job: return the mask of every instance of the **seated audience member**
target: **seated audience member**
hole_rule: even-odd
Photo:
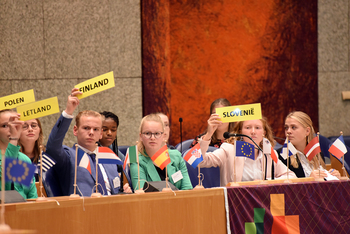
[[[204,159],[199,166],[204,167],[220,167],[220,185],[225,186],[230,182],[250,181],[263,179],[262,176],[262,170],[264,170],[266,174],[266,178],[271,178],[271,167],[273,161],[274,170],[274,178],[286,178],[287,174],[287,168],[280,160],[276,163],[269,157],[267,157],[267,163],[262,152],[255,147],[255,160],[244,157],[234,157],[234,140],[232,136],[216,150],[212,152],[208,152],[202,155]],[[261,119],[237,122],[234,128],[233,132],[250,136],[262,149],[262,142],[264,137],[268,139],[273,147],[274,144],[272,131],[265,117]],[[210,143],[210,139],[216,130],[221,124],[220,117],[216,114],[212,114],[208,121],[208,130],[200,142],[202,152],[206,152]],[[242,140],[249,143],[254,144],[249,138],[243,136]],[[296,176],[293,172],[289,171],[289,178],[295,178]],[[267,171],[262,167],[264,159],[264,165],[267,165]],[[236,170],[236,178],[233,177]]]
[[[108,147],[113,150],[114,154],[115,153],[123,162],[125,157],[123,153],[122,153],[118,150],[117,135],[117,130],[119,126],[119,120],[118,116],[111,112],[105,111],[104,111],[100,113],[105,118],[102,124],[102,130],[103,132],[102,137],[99,142],[101,146]]]
[[[164,138],[169,149],[175,149],[175,147],[171,145],[169,145],[170,129],[170,124],[168,116],[163,113],[155,113],[159,115],[162,120],[164,124]]]
[[[50,133],[47,145],[46,152],[57,162],[53,168],[58,176],[59,183],[64,195],[68,195],[73,194],[74,190],[75,163],[76,151],[75,145],[71,148],[63,145],[63,141],[73,118],[73,113],[79,104],[79,99],[75,96],[82,93],[75,87],[68,98],[66,108],[63,112]],[[96,111],[86,110],[79,113],[75,119],[76,123],[74,127],[73,132],[77,139],[77,146],[88,155],[88,159],[91,170],[90,171],[85,167],[77,166],[77,192],[84,196],[91,196],[96,182],[96,164],[95,157],[98,152],[98,148],[96,144],[102,136],[102,125],[103,117]],[[99,164],[97,169],[98,171],[98,181],[101,185],[99,188],[99,192],[104,195],[117,194],[121,185],[116,164]],[[125,192],[131,192],[130,188],[126,183]]]
[[[104,111],[100,113],[104,117],[104,121],[102,123],[102,130],[103,132],[102,137],[99,142],[101,146],[106,147],[108,147],[113,150],[114,153],[124,162],[125,157],[123,153],[122,153],[118,150],[117,135],[117,129],[119,125],[119,120],[118,116],[111,112],[105,111]],[[121,165],[117,165],[119,174],[121,180],[121,184],[123,184],[124,178],[122,175],[123,171],[123,166]],[[121,191],[122,193],[123,189],[121,186]]]
[[[316,135],[313,127],[311,118],[305,113],[300,111],[295,111],[288,114],[285,120],[285,133],[288,137],[290,141],[295,147],[298,151],[297,154],[289,157],[289,169],[293,171],[299,177],[306,177],[323,178],[327,176],[325,168],[325,164],[323,159],[320,154],[316,155],[311,161],[308,160],[303,152],[307,145]],[[340,173],[336,170],[330,169],[329,172],[332,175],[340,178]],[[279,159],[287,166],[287,161],[280,154]],[[318,170],[320,167],[320,171]]]
[[[165,181],[166,175],[166,169],[167,171],[169,181],[181,190],[192,189],[192,187],[185,162],[181,156],[180,152],[176,150],[168,149],[171,162],[162,170],[154,164],[151,158],[161,147],[165,145],[164,128],[164,124],[160,117],[156,114],[151,114],[144,117],[141,122],[140,126],[139,141],[137,146],[139,153],[140,187],[143,188],[145,181]],[[132,183],[136,191],[138,188],[138,167],[137,163],[131,163],[130,168]],[[174,180],[172,175],[176,173],[181,174],[181,176],[177,176],[178,180]]]
[[[26,155],[30,158],[33,164],[37,165],[37,168],[35,173],[35,177],[36,181],[39,181],[38,176],[38,172],[40,169],[40,165],[39,167],[38,162],[40,158],[40,151],[43,150],[44,152],[43,139],[43,133],[41,125],[41,122],[37,119],[33,119],[24,122],[23,129],[19,140],[18,143],[21,148],[20,151]],[[40,149],[40,146],[42,146],[42,149]]]
[[[19,121],[19,114],[12,110],[4,109],[6,110],[0,110],[0,145],[1,155],[5,154],[6,157],[20,160],[25,162],[31,164],[31,160],[27,156],[20,152],[20,146],[18,146],[18,140],[20,136],[23,129],[23,121]],[[32,182],[29,187],[16,182],[10,183],[12,182],[5,182],[5,190],[16,190],[26,199],[38,198],[35,182],[35,178],[33,176]],[[1,189],[1,183],[0,186]]]
[[[223,135],[226,132],[232,132],[233,130],[234,124],[233,122],[229,123],[224,123],[220,122],[217,127],[215,132],[213,133],[210,141],[209,146],[213,146],[219,148],[223,142],[225,142]],[[216,112],[216,108],[231,106],[231,103],[225,98],[221,98],[217,99],[213,102],[212,103],[210,107],[210,115],[215,114]],[[191,146],[192,147],[196,144],[201,137],[207,133],[208,129],[206,129],[202,134],[198,135],[192,143]]]

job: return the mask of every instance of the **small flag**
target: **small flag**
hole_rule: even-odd
[[[194,168],[196,168],[197,167],[199,163],[203,161],[203,157],[201,152],[200,145],[198,142],[195,146],[190,149],[184,157],[184,161],[185,160]]]
[[[297,151],[293,145],[289,140],[288,142],[288,146],[289,154],[287,154],[287,138],[284,144],[282,149],[282,153],[281,154],[284,159],[287,159],[287,157],[297,154]]]
[[[321,150],[319,142],[318,137],[314,137],[309,143],[304,150],[304,154],[305,154],[309,161],[311,161],[315,155],[321,152]]]
[[[44,152],[42,154],[42,170],[45,172],[49,170],[50,168],[56,164],[56,162],[52,159]],[[40,158],[38,162],[40,168],[40,161],[41,163]]]
[[[106,147],[98,147],[98,151],[97,155],[98,163],[101,164],[115,164],[122,165],[123,163],[122,161],[110,148]]]
[[[78,155],[77,162],[78,166],[82,167],[87,169],[90,173],[91,175],[91,169],[89,157],[82,149],[78,148],[78,150],[77,157]]]
[[[335,141],[331,146],[328,151],[333,155],[340,159],[346,152],[347,154],[347,149],[344,142],[343,136],[341,135],[340,137],[335,140]]]
[[[273,161],[276,163],[278,162],[278,158],[270,142],[267,138],[263,138],[263,153],[266,154],[270,155]]]
[[[36,166],[30,163],[26,162],[16,159],[10,158],[6,158],[5,161],[5,181],[17,182],[26,186],[30,186],[31,182],[33,182],[33,177],[36,167]]]
[[[159,149],[151,158],[154,163],[162,170],[164,169],[164,167],[168,165],[171,161],[169,155],[167,145],[165,145]]]
[[[138,152],[137,145],[133,145],[135,146],[132,146],[127,149],[126,156],[124,161],[124,165],[123,166],[124,170],[126,170],[126,165],[130,165],[130,163],[136,163],[137,161],[137,156]]]
[[[254,145],[247,142],[241,141],[236,141],[236,156],[241,157],[245,157],[249,158],[253,160],[255,160],[255,149]]]

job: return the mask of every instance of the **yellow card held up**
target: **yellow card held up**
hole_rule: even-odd
[[[76,96],[80,99],[84,98],[102,91],[103,91],[116,86],[115,85],[113,71],[107,73],[94,78],[88,80],[76,85],[75,88],[79,88],[79,91],[83,93],[83,94]]]
[[[216,108],[216,113],[220,116],[222,123],[229,122],[245,121],[248,120],[261,119],[262,117],[261,110],[261,106],[260,102],[255,104],[251,104],[235,106],[230,106],[226,107]]]
[[[33,102],[35,102],[34,90],[32,89],[30,90],[29,90],[21,92],[3,97],[0,98],[0,110],[3,109],[10,109],[15,108],[18,106],[26,104]]]
[[[17,107],[17,111],[21,116],[20,115],[20,120],[25,121],[45,116],[57,113],[59,112],[59,108],[57,96],[51,98],[24,105]]]

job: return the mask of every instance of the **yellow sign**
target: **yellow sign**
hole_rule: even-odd
[[[107,73],[94,78],[88,80],[76,85],[75,88],[79,88],[79,89],[83,94],[76,96],[80,99],[84,98],[102,91],[106,90],[110,88],[115,87],[113,71]]]
[[[33,89],[22,92],[21,92],[3,97],[0,98],[0,110],[3,109],[10,109],[15,108],[18,106],[26,104],[33,102],[35,102],[35,98]]]
[[[59,112],[59,108],[58,101],[57,97],[53,97],[51,98],[39,101],[25,105],[17,107],[17,111],[21,116],[20,115],[20,120],[24,121],[33,119],[49,115],[54,114]]]
[[[261,107],[260,103],[255,103],[257,104],[252,104],[236,106],[230,106],[226,107],[216,108],[216,112],[220,117],[222,122],[233,122],[251,120],[257,119],[261,119],[262,117],[261,111]]]

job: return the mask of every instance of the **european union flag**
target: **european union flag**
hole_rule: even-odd
[[[253,144],[247,142],[241,141],[236,141],[236,156],[241,157],[245,157],[249,158],[253,160],[255,160],[255,148]]]
[[[24,185],[29,186],[33,180],[33,176],[35,171],[36,166],[30,163],[25,162],[17,159],[10,158],[6,158],[5,161],[5,181],[8,182],[16,182]]]

